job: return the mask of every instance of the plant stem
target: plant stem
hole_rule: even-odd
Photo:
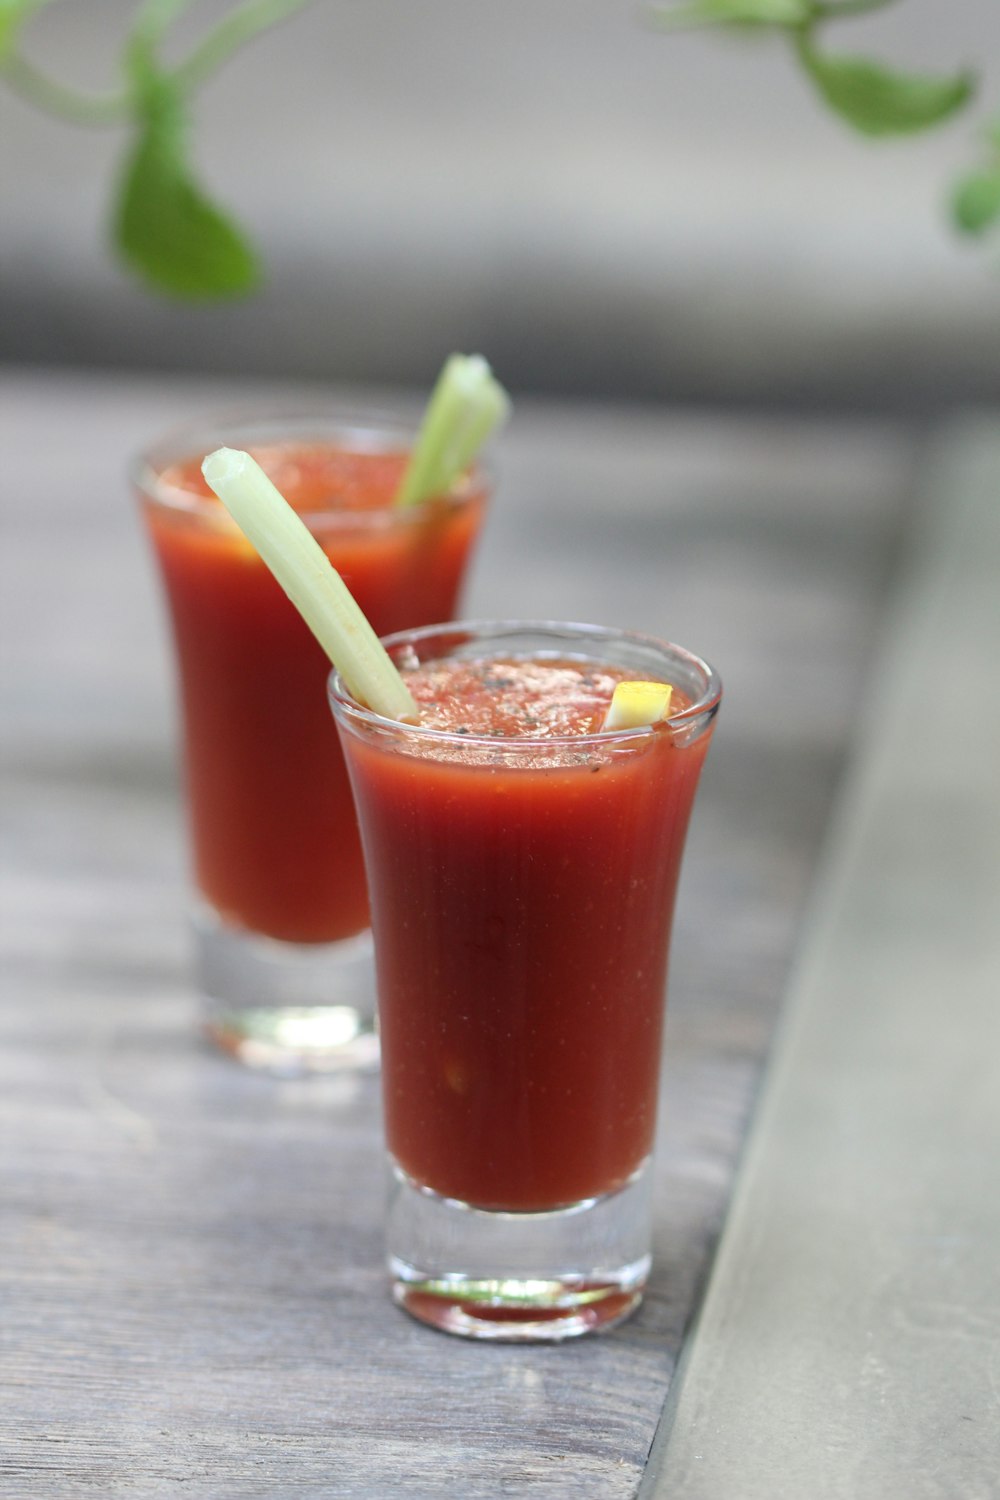
[[[310,4],[313,0],[247,0],[247,2],[226,16],[174,72],[174,80],[184,91],[199,87],[230,54],[262,32]],[[153,0],[153,3],[171,5],[179,0]]]
[[[14,54],[6,59],[2,69],[3,77],[12,89],[33,105],[55,116],[77,124],[96,126],[120,124],[130,117],[133,94],[129,88],[100,95],[85,95],[53,81],[22,56]]]
[[[88,95],[53,80],[22,55],[13,52],[0,67],[0,74],[11,88],[33,106],[72,123],[88,126],[107,126],[125,123],[133,113],[135,91],[131,86],[101,95]],[[192,89],[203,83],[230,54],[262,32],[309,4],[313,0],[249,0],[225,17],[195,49],[187,59],[171,72],[174,80],[182,90]],[[138,49],[148,55],[154,54],[169,27],[190,4],[192,0],[147,0],[139,9],[126,44],[126,51]]]
[[[136,90],[130,86],[100,95],[86,94],[53,80],[20,53],[14,52],[6,58],[0,71],[9,86],[35,107],[75,124],[97,126],[122,124],[132,116]],[[189,4],[191,0],[146,0],[140,7],[129,35],[126,51],[142,42],[149,49],[154,48],[170,25]]]
[[[130,32],[132,38],[142,36],[146,41],[154,44],[160,40],[179,15],[190,6],[191,0],[144,0],[144,3],[140,5]]]
[[[896,3],[896,0],[815,0],[815,8],[817,19],[825,20],[862,15],[882,9]]]

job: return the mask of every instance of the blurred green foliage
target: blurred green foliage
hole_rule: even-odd
[[[153,290],[185,299],[214,299],[246,295],[260,283],[260,264],[245,234],[198,182],[191,163],[191,104],[198,89],[241,46],[313,0],[240,0],[185,59],[168,67],[162,60],[165,39],[190,0],[141,0],[120,49],[120,88],[105,95],[88,95],[62,85],[37,68],[21,47],[26,22],[53,0],[0,0],[0,75],[11,88],[42,109],[79,125],[121,125],[130,137],[117,185],[111,231],[119,255]],[[673,0],[649,11],[653,24],[666,31],[703,26],[741,34],[772,34],[784,42],[823,102],[854,130],[871,137],[902,136],[938,126],[965,109],[976,92],[976,79],[968,70],[939,75],[912,74],[865,56],[844,55],[827,50],[824,39],[831,23],[883,9],[899,0]],[[981,238],[1000,229],[1000,124],[987,128],[982,161],[956,184],[951,199],[952,219],[959,232]]]

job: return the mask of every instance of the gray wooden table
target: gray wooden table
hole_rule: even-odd
[[[522,402],[499,450],[503,481],[468,594],[468,612],[582,618],[666,634],[711,658],[722,670],[727,694],[692,831],[676,929],[657,1178],[655,1270],[641,1313],[608,1336],[561,1347],[476,1347],[417,1326],[387,1302],[381,1266],[382,1175],[377,1083],[370,1079],[271,1080],[242,1070],[198,1042],[186,972],[185,869],[172,750],[170,660],[156,584],[122,474],[129,453],[170,423],[265,392],[221,384],[8,371],[0,380],[2,477],[3,997],[0,1012],[0,1495],[372,1496],[634,1496],[718,1232],[832,795],[858,722],[858,700],[902,526],[916,444],[902,429],[866,424],[811,424]]]
[[[865,697],[864,725],[837,800],[723,1233],[637,1496],[643,1500],[995,1500],[1000,1490],[1000,971],[1000,525],[1000,420],[985,411],[951,419],[934,437],[921,466],[918,501]]]

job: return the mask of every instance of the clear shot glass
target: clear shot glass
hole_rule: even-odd
[[[388,1256],[394,1297],[410,1314],[444,1331],[481,1339],[555,1340],[613,1326],[638,1306],[650,1267],[651,1185],[668,949],[676,887],[689,817],[720,699],[721,684],[712,667],[683,649],[632,634],[577,624],[475,622],[397,633],[385,643],[401,670],[436,660],[546,661],[612,665],[632,677],[670,682],[677,690],[674,716],[657,726],[555,738],[512,738],[433,730],[382,719],[352,698],[334,673],[329,691],[356,798],[371,893],[382,1042],[384,1116],[389,1165]]]
[[[287,413],[231,414],[168,434],[137,459],[131,474],[162,576],[175,641],[184,769],[196,895],[192,917],[202,1028],[218,1045],[245,1063],[283,1073],[375,1066],[378,1058],[368,904],[363,862],[348,779],[325,697],[329,663],[291,603],[204,483],[199,467],[205,454],[222,445],[250,449],[304,519],[378,631],[387,632],[452,615],[491,489],[485,471],[468,476],[446,495],[402,511],[391,504],[415,431],[391,416],[323,408]]]

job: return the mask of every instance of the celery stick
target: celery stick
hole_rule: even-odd
[[[445,363],[432,392],[411,457],[396,497],[397,505],[404,507],[447,492],[468,466],[487,438],[509,415],[511,401],[482,356],[453,354]]]
[[[201,468],[206,480],[276,578],[341,675],[352,696],[386,718],[419,723],[419,711],[404,682],[360,608],[311,533],[250,454],[224,447],[207,456]]]
[[[644,681],[624,681],[617,684],[602,726],[604,730],[628,729],[646,726],[668,717],[673,687],[660,682]]]

